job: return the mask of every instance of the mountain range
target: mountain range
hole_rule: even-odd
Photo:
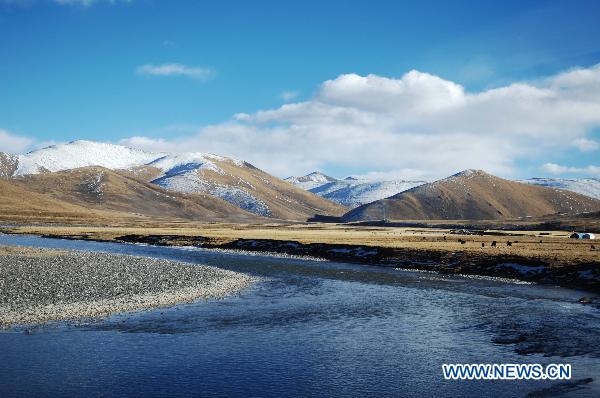
[[[69,143],[55,145],[21,155],[0,153],[0,176],[22,189],[44,196],[49,200],[57,200],[96,209],[135,212],[150,216],[185,217],[196,219],[252,220],[261,217],[290,220],[305,220],[317,214],[332,215],[341,215],[346,211],[344,207],[289,184],[243,161],[206,153],[191,153],[175,154],[142,151],[118,145],[87,141],[74,141]]]
[[[590,196],[598,196],[600,183],[597,179],[572,180],[564,179],[532,179],[519,182],[502,179],[478,170],[468,170],[432,183],[421,181],[373,181],[352,177],[341,180],[316,172],[300,177],[290,177],[285,181],[271,175],[244,161],[212,154],[198,152],[177,154],[143,151],[118,145],[88,141],[74,141],[69,143],[55,145],[23,154],[0,153],[0,214],[11,220],[93,219],[114,217],[127,218],[240,222],[267,222],[273,220],[305,221],[317,215],[339,217],[342,221],[393,220],[511,219],[542,216],[561,213],[576,214],[600,210],[600,200]],[[567,190],[576,190],[589,196]]]
[[[600,200],[565,190],[522,183],[503,179],[486,173],[480,170],[467,170],[444,179],[422,185],[383,199],[360,206],[348,212],[342,217],[343,221],[356,221],[388,219],[393,220],[492,220],[526,218],[558,213],[575,214],[600,210]]]
[[[426,183],[426,181],[394,180],[370,180],[362,178],[348,177],[342,180],[329,176],[318,171],[315,171],[302,177],[290,177],[285,180],[327,199],[348,207],[353,208],[398,194],[407,190]],[[600,199],[600,179],[594,178],[567,179],[563,178],[532,178],[518,181],[522,183],[566,190],[594,198]]]
[[[376,181],[360,178],[352,177],[348,177],[342,180],[334,178],[317,171],[301,177],[289,177],[285,180],[290,182],[317,195],[347,207],[353,208],[381,199],[391,196],[427,182],[423,181],[395,180],[381,181]]]

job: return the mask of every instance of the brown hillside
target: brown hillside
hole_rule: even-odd
[[[203,173],[205,179],[215,183],[243,188],[267,205],[272,213],[272,217],[285,220],[299,220],[304,221],[318,214],[340,216],[346,212],[347,208],[311,193],[273,176],[261,170],[246,162],[241,165],[228,161],[215,161],[218,166],[226,172],[222,175],[209,170],[198,172]]]
[[[105,168],[93,166],[59,172],[38,174],[15,178],[9,181],[25,195],[32,193],[42,196],[50,201],[42,206],[53,206],[53,201],[70,204],[77,207],[103,211],[113,211],[137,215],[166,218],[174,218],[198,221],[234,221],[238,222],[255,221],[259,218],[210,195],[198,194],[189,194],[169,191],[157,186]]]
[[[330,201],[273,176],[261,170],[246,162],[237,163],[227,159],[223,160],[212,160],[222,172],[216,172],[209,169],[203,169],[195,170],[195,181],[202,181],[195,187],[192,183],[181,188],[210,193],[223,187],[231,187],[239,189],[247,193],[261,202],[268,208],[269,217],[284,220],[304,221],[318,214],[340,216],[347,211],[346,207]],[[156,184],[169,177],[156,179],[161,173],[159,169],[151,166],[144,166],[118,172]]]
[[[364,205],[349,212],[343,216],[344,221],[375,220],[382,219],[385,210],[385,219],[410,220],[488,220],[511,219],[522,217],[537,217],[550,214],[561,213],[573,214],[600,210],[600,200],[595,199],[568,191],[524,184],[499,178],[479,170],[468,170],[445,179],[417,187],[385,199]]]

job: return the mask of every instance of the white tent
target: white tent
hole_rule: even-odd
[[[570,237],[570,238],[577,239],[596,239],[595,234],[591,233],[580,233],[574,232]]]

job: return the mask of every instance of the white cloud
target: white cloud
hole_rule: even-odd
[[[287,102],[288,101],[290,101],[298,97],[300,93],[299,91],[285,91],[280,94],[281,99],[282,99]]]
[[[34,140],[30,138],[16,135],[12,134],[6,130],[0,129],[0,151],[3,152],[20,153],[30,149],[30,148],[34,142]]]
[[[547,163],[542,166],[542,170],[552,174],[565,174],[569,173],[576,174],[600,175],[600,166],[590,165],[583,167],[575,167],[559,165],[554,163]]]
[[[137,68],[137,73],[141,75],[150,76],[183,76],[195,79],[206,81],[214,76],[214,72],[211,68],[191,67],[185,65],[174,63],[168,63],[159,65],[149,64],[143,65]]]
[[[516,163],[521,160],[542,159],[546,154],[571,148],[574,142],[588,149],[594,144],[585,136],[600,125],[600,65],[589,68],[573,70],[531,83],[520,82],[471,94],[458,84],[427,73],[411,71],[397,79],[373,75],[361,76],[354,74],[343,75],[323,83],[313,98],[307,101],[286,104],[278,108],[262,110],[252,114],[240,113],[224,123],[200,128],[196,134],[164,140],[151,140],[155,149],[163,147],[181,151],[194,150],[207,151],[242,158],[278,175],[296,175],[331,165],[383,172],[412,169],[411,175],[427,179],[437,178],[468,168],[479,168],[508,177],[517,175]]]
[[[383,181],[406,180],[412,180],[417,181],[426,179],[426,175],[424,174],[423,170],[418,170],[405,168],[405,169],[396,170],[392,170],[384,172],[369,172],[362,174],[353,174],[352,177],[364,180],[371,181]]]
[[[580,150],[586,152],[591,152],[596,150],[600,148],[600,144],[596,141],[585,138],[577,138],[573,143],[573,145],[577,147]]]

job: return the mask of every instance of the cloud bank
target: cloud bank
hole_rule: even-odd
[[[30,149],[32,144],[34,143],[34,140],[29,138],[13,134],[5,130],[0,129],[0,152],[22,153]]]
[[[523,159],[538,159],[541,165],[554,152],[567,150],[596,151],[599,145],[588,137],[591,131],[600,126],[600,64],[590,68],[575,69],[533,82],[520,82],[480,92],[467,92],[461,85],[434,75],[413,70],[398,78],[369,75],[345,74],[322,83],[313,98],[307,101],[286,104],[278,108],[259,111],[253,114],[238,113],[229,121],[200,128],[195,134],[168,139],[133,137],[122,140],[124,144],[146,149],[180,151],[201,150],[242,158],[281,176],[301,173],[330,166],[392,174],[410,170],[410,177],[433,179],[467,168],[479,168],[508,177],[518,175],[516,164]]]
[[[554,174],[576,173],[579,174],[586,174],[594,176],[600,176],[600,166],[590,165],[583,167],[576,167],[559,165],[554,163],[547,163],[542,166],[543,170],[549,173]]]

